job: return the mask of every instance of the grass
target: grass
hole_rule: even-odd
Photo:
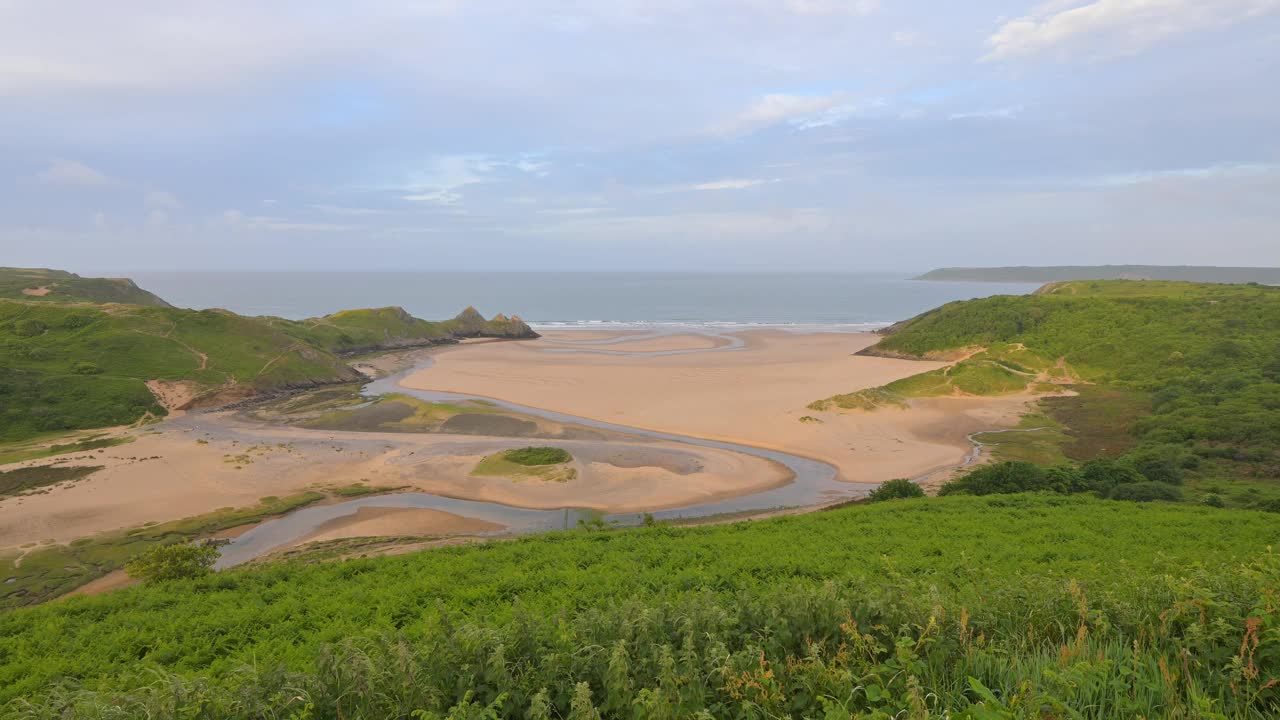
[[[903,500],[748,523],[691,528],[660,527],[608,532],[567,532],[404,555],[329,563],[283,562],[0,614],[0,699],[28,699],[7,709],[10,717],[96,717],[110,706],[118,716],[367,718],[473,717],[488,705],[498,717],[604,717],[806,717],[1273,717],[1280,707],[1273,680],[1280,665],[1276,593],[1280,587],[1280,561],[1267,549],[1280,541],[1280,525],[1272,515],[1158,503],[1140,505],[1074,497],[1021,495]]]
[[[133,436],[116,436],[110,437],[99,434],[91,434],[78,437],[69,437],[64,433],[55,433],[50,436],[42,436],[22,441],[0,444],[0,465],[8,464],[77,452],[84,452],[112,447],[132,442],[137,438]],[[65,440],[65,442],[51,442],[55,440]]]
[[[369,485],[366,480],[362,480],[348,485],[324,487],[325,492],[344,498],[353,498],[367,495],[384,494],[399,491],[409,486]]]
[[[1032,413],[1022,417],[1013,432],[994,432],[977,434],[973,437],[996,461],[1024,461],[1042,465],[1055,465],[1069,462],[1063,448],[1072,442],[1073,438],[1062,424],[1045,414]]]
[[[534,479],[550,482],[565,482],[577,478],[577,470],[572,467],[566,467],[573,459],[569,452],[560,448],[544,447],[526,447],[485,456],[470,473],[475,476],[489,476],[508,477],[516,480],[525,479]]]
[[[1001,296],[951,303],[900,324],[868,352],[896,356],[931,357],[981,349],[947,368],[913,376],[879,388],[832,398],[810,405],[816,409],[875,409],[889,404],[882,400],[957,395],[997,395],[1026,390],[1045,392],[1069,388],[1077,394],[1041,398],[1039,412],[1063,427],[1059,431],[1021,434],[1009,433],[995,440],[997,457],[1047,463],[1117,457],[1129,463],[1175,458],[1192,483],[1233,482],[1269,484],[1252,506],[1280,509],[1280,287],[1165,282],[1089,281],[1051,284],[1032,296]],[[1190,500],[1198,502],[1203,494],[1189,493]]]
[[[75,302],[116,303],[168,307],[167,303],[153,294],[140,288],[130,280],[121,278],[86,278],[60,270],[0,267],[0,297],[42,302]],[[29,295],[22,290],[35,290],[43,287],[49,291],[46,295]]]
[[[524,466],[540,466],[561,464],[571,462],[573,457],[566,449],[542,446],[541,447],[532,446],[523,448],[509,450],[503,453],[503,459]]]
[[[293,387],[357,382],[362,377],[337,356],[339,352],[401,347],[468,336],[537,337],[522,322],[500,316],[488,321],[473,312],[438,324],[414,318],[399,308],[348,311],[306,321],[240,316],[224,310],[186,310],[166,306],[70,304],[24,296],[7,300],[0,291],[0,442],[25,440],[49,433],[129,424],[166,413],[146,385],[148,381],[181,383],[203,402],[218,404],[223,391],[230,391],[229,399],[243,399],[244,395]]]
[[[21,495],[66,482],[73,482],[84,478],[101,468],[101,466],[63,466],[45,465],[4,471],[0,471],[0,497]]]
[[[1134,448],[1139,441],[1131,431],[1138,420],[1151,414],[1152,405],[1149,393],[1107,386],[1079,385],[1072,388],[1076,395],[1040,399],[1040,406],[1044,412],[1060,424],[1070,429],[1071,441],[1063,446],[1063,453],[1072,460],[1082,461],[1102,457],[1119,457]]]
[[[133,556],[155,545],[183,541],[280,515],[322,499],[326,496],[316,492],[305,492],[284,497],[268,496],[261,499],[258,505],[244,508],[227,508],[185,519],[99,535],[74,541],[67,545],[47,543],[18,554],[0,556],[0,610],[39,603],[62,595],[92,580],[119,569]]]

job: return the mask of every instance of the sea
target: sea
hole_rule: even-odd
[[[400,306],[419,318],[438,320],[452,317],[471,305],[487,316],[499,313],[518,315],[535,328],[704,327],[722,330],[777,327],[798,329],[865,330],[890,324],[952,301],[1002,294],[1025,294],[1036,290],[1038,284],[917,281],[910,278],[919,273],[841,273],[461,272],[245,272],[141,271],[128,273],[139,285],[181,308],[223,308],[242,314],[302,319],[354,308]]]

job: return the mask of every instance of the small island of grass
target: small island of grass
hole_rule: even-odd
[[[566,466],[574,459],[568,451],[561,448],[532,446],[523,448],[513,449],[487,456],[479,462],[471,474],[477,476],[501,476],[516,479],[533,478],[554,482],[565,482],[576,478],[576,469]]]

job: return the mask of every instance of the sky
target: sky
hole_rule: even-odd
[[[971,0],[961,3],[914,0],[427,0],[174,2],[170,0],[0,0],[0,265],[61,267],[81,272],[133,270],[914,270],[957,265],[1147,263],[1151,264],[1280,265],[1280,0]]]

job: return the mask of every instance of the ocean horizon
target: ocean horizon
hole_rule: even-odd
[[[902,320],[948,302],[1002,294],[1027,294],[1039,286],[1031,283],[940,282],[911,280],[917,273],[835,273],[529,272],[419,272],[137,271],[124,274],[176,306],[195,309],[222,308],[246,315],[269,315],[295,319],[319,316],[353,308],[400,306],[416,316],[435,320],[451,317],[470,305],[488,316],[499,313],[518,316],[537,328],[597,328],[651,326],[704,327],[722,330],[773,327],[869,330]]]

